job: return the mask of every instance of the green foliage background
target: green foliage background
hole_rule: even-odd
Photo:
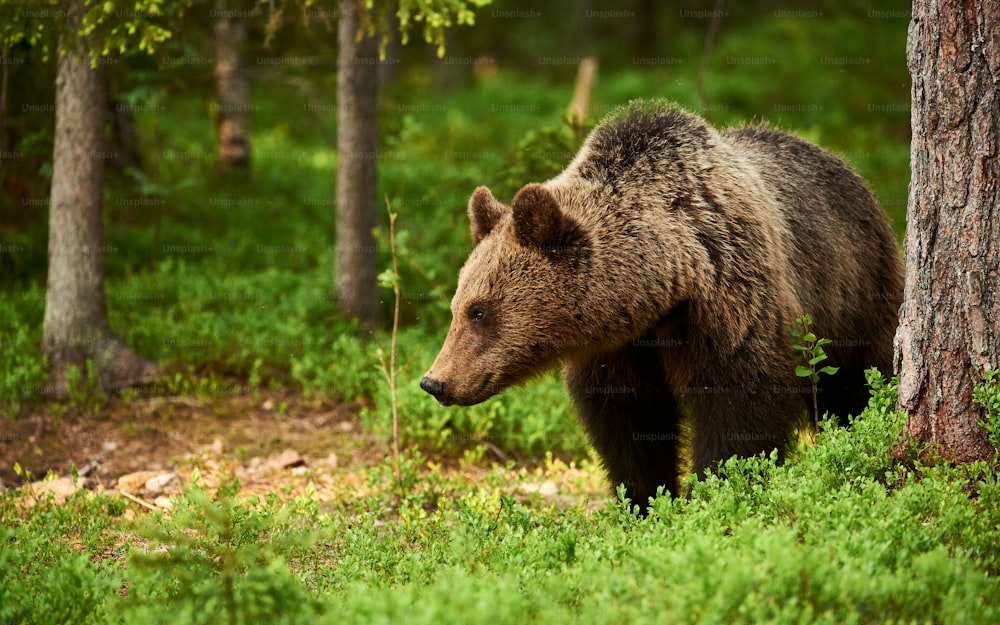
[[[415,385],[436,351],[450,319],[447,303],[471,243],[464,207],[474,186],[485,183],[506,200],[525,182],[547,179],[568,163],[583,137],[562,122],[579,57],[595,54],[601,65],[591,101],[592,125],[605,111],[639,96],[670,98],[723,126],[765,120],[840,152],[868,180],[901,233],[908,175],[908,81],[904,59],[907,7],[874,11],[859,2],[792,10],[766,1],[727,7],[703,80],[709,106],[704,111],[696,89],[710,10],[691,2],[657,10],[654,41],[641,38],[641,4],[627,2],[609,13],[558,1],[533,10],[500,1],[478,11],[475,27],[451,28],[446,55],[415,45],[387,48],[387,65],[397,68],[397,82],[383,87],[380,112],[379,189],[397,210],[402,281],[401,385],[405,437],[432,450],[486,438],[503,448],[534,457],[548,450],[580,458],[587,450],[556,375],[468,410],[442,410]],[[266,14],[249,20],[253,33],[244,52],[252,77],[252,178],[227,180],[216,172],[210,34],[203,4],[192,4],[182,27],[152,55],[131,51],[107,68],[115,106],[133,111],[139,134],[142,168],[111,169],[106,196],[107,289],[110,323],[139,353],[159,361],[167,373],[157,388],[169,393],[218,390],[232,384],[283,387],[343,399],[375,399],[366,422],[378,431],[387,428],[387,394],[375,369],[374,351],[384,335],[369,336],[339,314],[333,296],[335,117],[334,35],[321,19],[291,9],[265,48]],[[8,296],[0,300],[0,363],[9,374],[0,378],[0,401],[11,416],[37,399],[46,368],[39,351],[45,275],[47,177],[50,173],[52,117],[20,106],[50,99],[53,66],[26,43],[15,49],[27,62],[10,67],[13,82],[32,86],[10,108],[22,158],[0,172],[0,182],[17,192],[0,197],[0,235],[17,253],[0,254],[0,283]],[[377,251],[382,267],[389,266],[387,236],[381,226]],[[384,319],[390,319],[390,298],[386,291]]]

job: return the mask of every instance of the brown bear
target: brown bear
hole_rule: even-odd
[[[677,494],[679,425],[683,415],[691,418],[693,467],[699,475],[721,460],[780,448],[812,405],[810,382],[797,377],[789,329],[797,315],[812,314],[816,334],[831,339],[826,363],[841,369],[819,381],[819,410],[844,417],[860,413],[867,401],[863,371],[871,366],[891,374],[893,338],[904,284],[896,240],[889,223],[863,181],[840,159],[805,141],[762,125],[717,132],[703,120],[666,103],[646,101],[620,108],[596,127],[567,169],[549,182],[524,186],[507,207],[482,186],[474,191],[468,209],[475,246],[461,272],[451,308],[453,320],[441,351],[419,385],[444,405],[474,405],[563,361],[568,390],[614,485],[624,484],[629,498],[644,509],[659,485]]]

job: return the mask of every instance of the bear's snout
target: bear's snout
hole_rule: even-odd
[[[436,380],[427,375],[425,375],[420,382],[420,388],[434,397],[441,403],[444,404],[446,388],[445,383]]]

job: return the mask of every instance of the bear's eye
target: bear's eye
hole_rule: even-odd
[[[487,311],[483,308],[479,306],[472,306],[469,310],[469,318],[472,322],[477,323],[481,323],[485,322],[488,316]]]

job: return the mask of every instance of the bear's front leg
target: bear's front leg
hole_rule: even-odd
[[[629,499],[644,512],[660,485],[673,495],[677,494],[677,473],[680,413],[674,397],[666,384],[662,366],[655,350],[629,345],[615,352],[605,353],[582,362],[566,362],[566,383],[591,441],[603,460],[614,488],[623,483]]]

